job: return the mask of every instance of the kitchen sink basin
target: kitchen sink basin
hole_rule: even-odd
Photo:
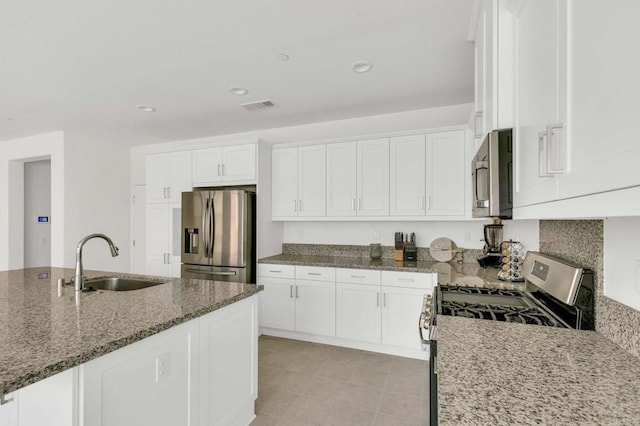
[[[89,279],[84,281],[84,288],[87,289],[92,288],[95,290],[125,291],[137,290],[162,284],[165,282],[159,281],[154,281],[141,279],[127,278],[111,277],[107,278]]]

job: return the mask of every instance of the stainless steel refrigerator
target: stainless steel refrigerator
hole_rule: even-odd
[[[255,283],[255,192],[240,189],[214,189],[182,192],[182,252],[181,257],[182,263],[181,278],[196,278],[223,281],[246,282]]]

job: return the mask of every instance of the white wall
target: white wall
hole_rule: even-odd
[[[130,210],[131,206],[130,189],[130,149],[127,144],[83,134],[65,133],[65,186],[66,192],[64,265],[72,268],[75,263],[75,249],[81,238],[92,233],[103,233],[110,237],[120,249],[120,255],[112,259],[107,243],[100,239],[91,240],[85,246],[83,252],[83,265],[85,269],[128,272],[130,268],[130,254],[132,246],[130,235]]]
[[[448,222],[374,222],[286,222],[284,228],[284,243],[367,245],[374,242],[389,246],[394,245],[394,232],[416,233],[417,247],[428,247],[433,239],[440,237],[447,237],[454,241],[457,246],[472,249],[480,249],[484,246],[483,237],[483,225],[492,222],[488,220],[476,220],[472,221]],[[539,220],[527,220],[525,221],[504,221],[503,239],[511,239],[521,241],[527,250],[539,250]],[[380,236],[377,240],[376,234]]]
[[[24,268],[32,267],[49,266],[51,262],[51,222],[45,222],[41,223],[37,220],[39,216],[48,216],[51,221],[51,160],[42,160],[24,163]]]
[[[64,132],[55,132],[40,135],[0,142],[0,270],[23,268],[24,249],[24,161],[30,161],[48,158],[51,160],[51,266],[64,266],[65,233],[64,235],[65,199],[64,170],[65,166],[64,147]]]
[[[640,311],[640,217],[626,217],[624,218],[609,218],[604,220],[604,294],[608,297]]]

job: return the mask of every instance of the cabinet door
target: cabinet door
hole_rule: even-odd
[[[297,216],[298,164],[297,166],[298,157],[297,148],[292,148],[276,149],[272,150],[272,217],[292,217]]]
[[[347,143],[328,144],[326,148],[327,162],[327,216],[336,216],[343,217],[356,215],[357,178],[356,167],[357,162],[356,155],[356,142],[345,142]]]
[[[178,152],[169,154],[169,183],[168,198],[167,202],[172,203],[181,203],[181,193],[183,192],[192,190],[192,181],[191,152]]]
[[[300,280],[296,280],[295,296],[296,304],[296,316],[295,327],[296,331],[328,336],[335,336],[336,331],[335,324],[336,317],[335,312],[335,282],[331,282]]]
[[[248,299],[200,318],[200,401],[201,419],[199,424],[217,426],[239,424],[247,424],[243,415],[247,405],[253,408],[253,403],[257,396],[257,365],[258,325],[257,321],[258,305]]]
[[[426,176],[427,198],[427,215],[452,216],[465,214],[465,203],[468,197],[465,191],[467,178],[466,171],[465,144],[465,136],[464,131],[456,131],[428,134],[426,146],[427,168]]]
[[[357,212],[358,216],[389,216],[389,138],[380,139],[361,141],[357,141],[357,192],[358,196],[357,205]]]
[[[337,294],[336,301],[336,333],[337,337],[360,341],[376,343],[380,343],[381,339],[381,286],[341,283],[336,283],[336,290]]]
[[[260,304],[260,327],[266,327],[287,330],[295,330],[295,279],[258,277],[258,283],[264,286],[264,290],[259,294]]]
[[[398,346],[413,349],[421,349],[421,340],[418,328],[418,320],[420,315],[425,294],[432,292],[422,289],[391,287],[383,286],[382,333],[381,339],[383,344]]]
[[[190,425],[197,425],[197,409],[198,346],[199,330],[198,323],[191,321],[140,341],[83,364],[80,368],[83,379],[82,398],[84,405],[82,412],[84,425],[120,426],[155,425],[161,426]]]
[[[148,155],[146,159],[146,172],[147,194],[147,203],[167,203],[167,191],[170,186],[169,177],[169,158],[168,154],[155,154],[153,155]]]
[[[486,24],[486,15],[483,8],[479,13],[474,42],[475,70],[474,77],[475,100],[474,107],[475,110],[474,115],[473,129],[475,138],[481,141],[486,133],[484,120],[485,110],[485,82],[486,78],[485,69],[485,60],[486,54],[485,50]]]
[[[147,274],[151,275],[170,276],[169,252],[168,247],[170,246],[169,239],[169,231],[170,227],[169,214],[169,209],[167,205],[157,204],[149,204],[147,207]]]
[[[235,146],[227,146],[223,147],[222,154],[223,158],[222,165],[222,174],[224,182],[231,181],[255,181],[256,177],[256,144],[244,144]]]
[[[326,205],[326,156],[325,145],[318,145],[298,148],[298,216],[312,216],[317,217],[326,215],[325,207]]]
[[[177,203],[168,205],[168,233],[169,231],[167,251],[169,252],[168,259],[170,264],[169,269],[169,276],[178,278],[181,274],[181,237],[182,233],[181,212],[181,204]]]
[[[196,150],[192,151],[192,156],[193,168],[192,175],[193,185],[196,186],[203,184],[208,184],[222,181],[222,147]]]
[[[558,0],[529,0],[520,2],[516,11],[515,21],[516,43],[516,125],[514,132],[515,150],[515,162],[514,169],[516,173],[514,197],[514,207],[518,207],[556,199],[556,181],[553,177],[541,176],[540,169],[540,145],[546,143],[546,125],[555,124],[558,119],[558,44]]]
[[[19,396],[19,402],[15,401],[9,404],[18,405],[19,426],[66,426],[75,424],[77,416],[77,405],[74,400],[77,389],[77,368],[71,368],[25,387],[16,392]],[[0,413],[0,425],[6,425],[3,421]],[[0,406],[0,411],[4,406]]]
[[[17,391],[5,395],[5,399],[9,401],[4,404],[0,405],[0,425],[13,426],[18,426],[18,401],[19,397]]]
[[[638,100],[640,96],[640,62],[635,54],[629,53],[636,50],[640,32],[634,21],[640,14],[640,2],[632,0],[616,2],[616,7],[607,7],[607,3],[595,0],[582,0],[571,3],[569,23],[570,55],[572,62],[569,78],[572,88],[568,95],[571,108],[571,144],[570,160],[571,168],[568,174],[558,176],[559,198],[573,197],[640,185],[640,173],[638,169],[640,162],[640,121],[638,117]],[[593,18],[597,16],[599,25],[593,26]],[[637,215],[638,211],[628,211],[633,215]],[[589,216],[588,212],[583,212],[584,216]]]
[[[398,216],[413,215],[417,216],[425,214],[426,199],[425,186],[425,134],[398,137],[391,137],[390,144],[390,216]]]

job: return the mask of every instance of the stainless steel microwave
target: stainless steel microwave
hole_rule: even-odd
[[[476,218],[489,217],[497,217],[505,219],[512,219],[513,197],[513,169],[512,162],[513,156],[512,129],[504,129],[489,132],[472,161],[472,216]]]

